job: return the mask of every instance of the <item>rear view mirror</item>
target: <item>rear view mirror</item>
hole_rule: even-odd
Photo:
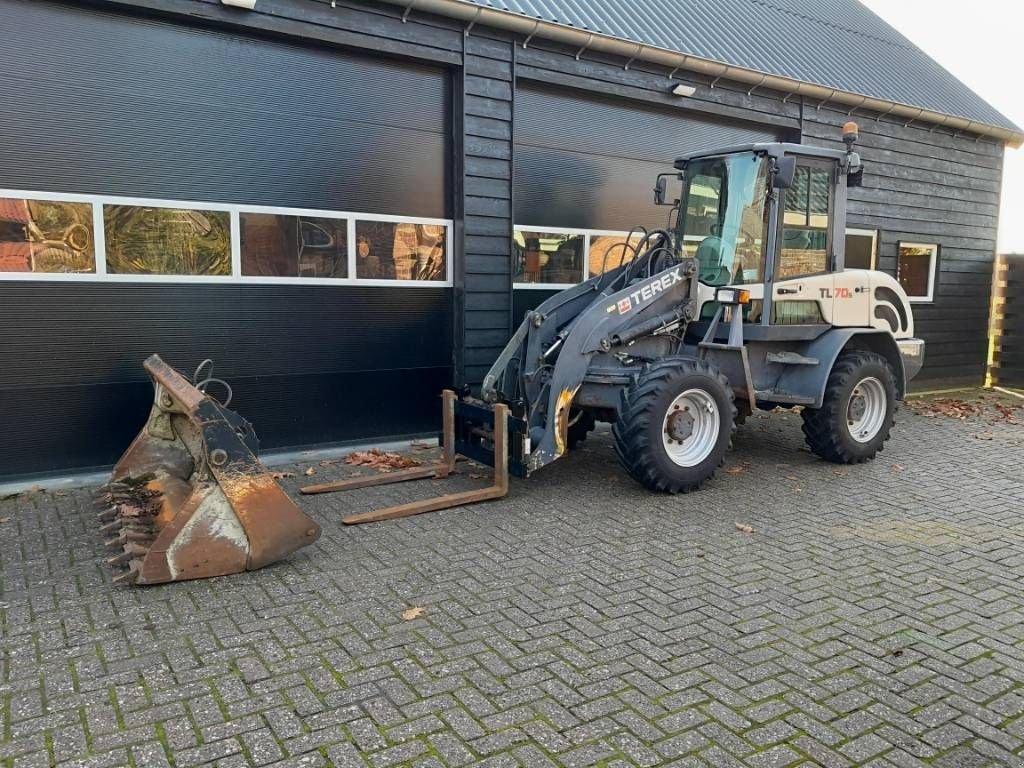
[[[789,189],[793,184],[796,168],[796,157],[783,157],[777,159],[774,173],[772,177],[772,186],[777,189]]]
[[[659,206],[665,204],[665,197],[667,186],[667,178],[663,175],[659,175],[656,181],[656,185],[654,189],[654,203]]]

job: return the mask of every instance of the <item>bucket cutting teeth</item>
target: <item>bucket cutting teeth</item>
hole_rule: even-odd
[[[133,584],[138,580],[140,569],[140,560],[133,560],[129,565],[128,570],[114,576],[112,580],[114,584]]]
[[[138,552],[134,552],[130,549],[130,545],[126,545],[124,551],[117,555],[108,559],[107,563],[111,566],[126,565],[137,557],[144,557],[147,549],[140,547]]]
[[[106,534],[111,533],[117,531],[121,528],[122,523],[118,518],[106,523],[100,527],[100,532]]]
[[[97,516],[98,521],[102,523],[108,522],[115,519],[118,515],[118,510],[116,506],[112,506],[98,513]]]

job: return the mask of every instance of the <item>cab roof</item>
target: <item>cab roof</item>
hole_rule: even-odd
[[[781,157],[785,155],[795,155],[843,161],[847,155],[845,150],[825,148],[802,144],[783,142],[761,142],[737,145],[691,153],[677,158],[674,162],[674,167],[681,170],[691,160],[719,157],[736,154],[747,153],[754,153],[763,154],[774,157]]]

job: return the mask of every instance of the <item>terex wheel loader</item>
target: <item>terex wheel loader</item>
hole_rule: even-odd
[[[561,457],[597,419],[613,422],[614,447],[623,466],[634,479],[653,490],[674,493],[695,490],[720,467],[738,421],[755,409],[802,406],[803,430],[811,450],[829,461],[854,464],[873,458],[888,439],[896,404],[923,363],[924,341],[915,338],[910,304],[898,281],[883,272],[844,269],[847,187],[859,185],[864,170],[854,149],[858,129],[851,123],[844,127],[845,151],[784,143],[753,144],[694,154],[674,161],[678,173],[659,175],[654,201],[673,206],[670,229],[640,234],[638,244],[623,243],[621,264],[581,284],[562,291],[529,312],[483,381],[483,401],[508,404],[520,438],[510,445],[512,469],[525,476]],[[681,183],[679,198],[669,202],[665,198],[671,176]]]

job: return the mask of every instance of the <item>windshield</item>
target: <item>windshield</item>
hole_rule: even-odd
[[[713,286],[761,283],[764,279],[764,260],[766,220],[767,164],[765,157],[751,152],[722,157],[694,160],[687,164],[682,206],[677,225],[677,240],[683,254],[699,260],[699,280]]]

